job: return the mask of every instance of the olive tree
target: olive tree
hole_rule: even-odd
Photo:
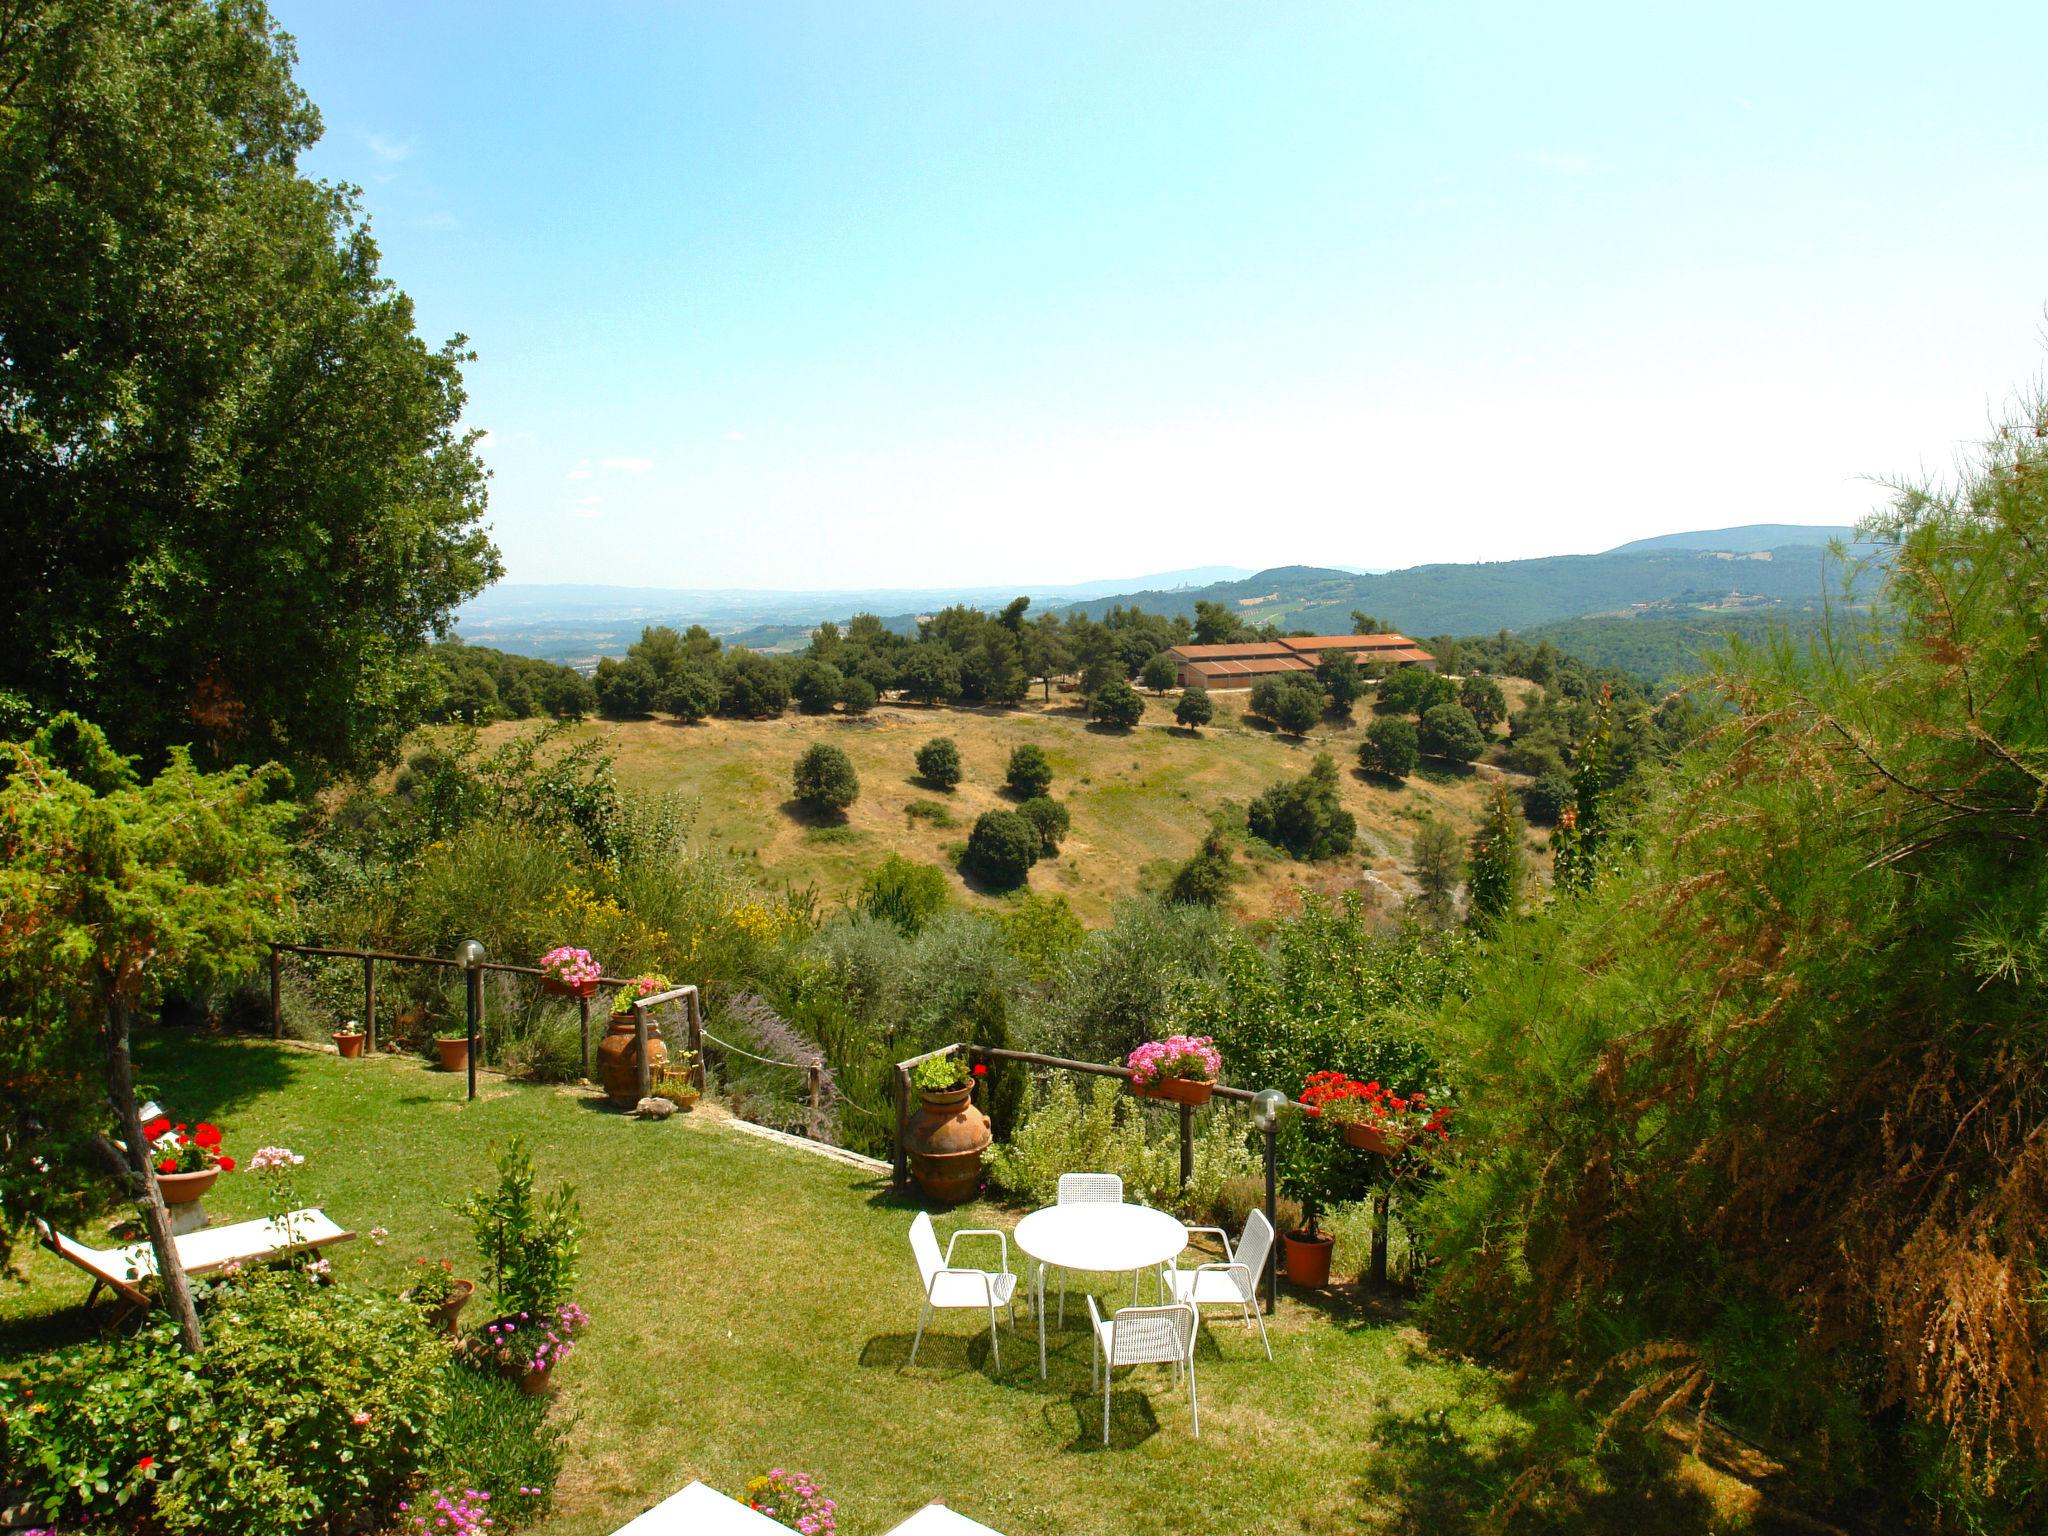
[[[808,748],[798,759],[793,774],[793,797],[802,805],[816,812],[843,811],[856,800],[859,790],[859,780],[852,761],[841,748],[820,742]]]

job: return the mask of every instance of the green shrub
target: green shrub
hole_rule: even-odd
[[[463,1207],[500,1314],[549,1312],[570,1299],[580,1256],[579,1208],[572,1188],[561,1184],[545,1197],[537,1195],[531,1156],[522,1137],[514,1136],[497,1158],[497,1185],[476,1190]]]
[[[490,1508],[495,1530],[532,1523],[548,1513],[564,1458],[565,1421],[548,1415],[549,1398],[524,1394],[508,1376],[451,1360],[442,1374],[447,1406],[439,1425],[439,1454],[423,1475],[427,1485],[444,1489],[471,1488],[492,1492]]]
[[[1448,679],[1421,666],[1404,666],[1393,671],[1379,686],[1376,703],[1383,710],[1418,716],[1439,705],[1456,702],[1459,687]]]
[[[157,1529],[179,1536],[293,1536],[389,1511],[421,1467],[437,1454],[447,1400],[448,1348],[408,1302],[316,1283],[304,1270],[266,1270],[210,1289],[206,1352],[194,1358],[181,1353],[174,1324],[157,1321],[133,1338],[95,1341],[34,1358],[0,1389],[10,1476],[45,1521],[103,1531]]]
[[[999,888],[1009,888],[1023,883],[1040,853],[1042,838],[1035,824],[1017,812],[997,810],[984,813],[975,822],[966,847],[965,860],[969,868],[989,883]]]
[[[828,663],[809,658],[797,666],[791,691],[801,712],[814,715],[828,714],[843,691],[846,680],[837,668]]]
[[[1054,778],[1051,762],[1043,748],[1034,743],[1024,743],[1014,748],[1007,763],[1006,780],[1007,787],[1020,798],[1026,800],[1046,795]]]
[[[790,699],[790,683],[782,667],[768,655],[736,647],[721,657],[719,713],[734,718],[757,718],[779,715]]]
[[[1303,778],[1274,785],[1254,800],[1248,810],[1247,826],[1253,835],[1290,853],[1295,859],[1314,860],[1350,852],[1356,829],[1355,816],[1343,807],[1337,793],[1337,771],[1332,757],[1319,753]]]
[[[1197,685],[1186,688],[1176,702],[1175,717],[1177,723],[1188,728],[1197,728],[1209,724],[1213,718],[1213,702],[1208,691]]]
[[[1042,852],[1047,855],[1056,854],[1062,841],[1070,830],[1071,820],[1068,808],[1062,803],[1048,796],[1041,795],[1025,800],[1017,811],[1036,828],[1040,837]]]
[[[1486,739],[1470,712],[1458,704],[1441,704],[1431,708],[1423,715],[1418,734],[1418,744],[1423,755],[1469,763],[1479,757],[1486,747]]]
[[[1137,725],[1143,716],[1144,704],[1142,696],[1123,678],[1112,678],[1095,691],[1089,702],[1089,715],[1092,720],[1127,730]]]
[[[856,676],[845,678],[840,693],[840,704],[845,714],[856,717],[867,715],[875,706],[878,700],[878,692],[873,683],[865,678]]]
[[[1323,710],[1322,696],[1305,687],[1287,686],[1280,689],[1272,702],[1270,717],[1281,731],[1294,736],[1304,736],[1320,720]]]
[[[1036,983],[1048,981],[1086,937],[1086,930],[1063,893],[1041,894],[1033,892],[1027,894],[999,919],[1006,944]]]
[[[1507,706],[1504,692],[1498,683],[1489,677],[1475,674],[1465,678],[1460,689],[1459,701],[1468,711],[1482,730],[1487,730],[1507,718]]]
[[[1068,1072],[1054,1072],[1049,1083],[1032,1096],[1021,1121],[1009,1138],[992,1148],[988,1164],[990,1182],[1019,1199],[1038,1206],[1055,1202],[1059,1175],[1079,1169],[1120,1174],[1128,1201],[1171,1211],[1190,1219],[1204,1219],[1213,1211],[1225,1181],[1249,1174],[1254,1163],[1246,1141],[1248,1121],[1237,1111],[1213,1105],[1198,1117],[1191,1178],[1184,1192],[1179,1183],[1178,1115],[1150,1115],[1116,1078],[1094,1078],[1085,1103]]]
[[[854,802],[859,792],[858,776],[850,759],[842,749],[825,743],[811,745],[799,758],[793,773],[793,797],[801,804],[816,812],[842,811]]]
[[[890,921],[907,936],[915,936],[947,903],[950,888],[943,870],[893,854],[864,877],[858,901],[859,908],[869,916]]]
[[[1212,828],[1195,854],[1176,870],[1165,893],[1166,899],[1174,904],[1219,907],[1227,901],[1236,874],[1229,841],[1221,829]]]
[[[962,780],[962,762],[956,742],[949,737],[937,737],[928,740],[918,747],[915,754],[915,763],[918,775],[927,783],[939,789],[950,791]]]
[[[1543,773],[1522,789],[1523,812],[1531,824],[1555,827],[1564,808],[1575,803],[1576,793],[1571,780],[1561,772]]]
[[[1403,716],[1390,715],[1376,718],[1368,729],[1366,739],[1359,748],[1360,765],[1368,772],[1403,781],[1419,767],[1420,753],[1418,732],[1414,723]]]
[[[914,799],[906,803],[903,814],[912,821],[923,821],[936,828],[948,828],[956,824],[951,811],[945,806],[937,802],[920,799]]]
[[[1144,686],[1156,692],[1162,692],[1175,686],[1178,679],[1178,668],[1172,656],[1161,651],[1144,661],[1140,676]]]

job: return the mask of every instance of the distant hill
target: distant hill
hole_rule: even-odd
[[[1846,525],[1805,525],[1765,523],[1702,531],[1675,533],[1634,540],[1607,551],[1608,555],[1683,550],[1746,553],[1805,545],[1824,546],[1834,540],[1853,542],[1855,529]]]
[[[1352,610],[1361,610],[1411,635],[1424,636],[1516,630],[1589,615],[1627,616],[1656,608],[1711,613],[1814,607],[1836,591],[1842,572],[1819,543],[1801,543],[1760,550],[1721,552],[1677,548],[1474,564],[1429,565],[1378,574],[1358,574],[1318,567],[1278,567],[1244,579],[1194,589],[1134,591],[1072,605],[1098,619],[1116,604],[1191,616],[1198,601],[1222,603],[1247,622],[1273,623],[1284,629],[1349,631]]]

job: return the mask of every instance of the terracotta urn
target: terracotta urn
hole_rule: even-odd
[[[332,1038],[338,1052],[344,1058],[357,1058],[363,1054],[366,1037],[362,1032],[333,1032]]]
[[[608,1030],[597,1045],[599,1075],[606,1097],[611,1103],[627,1108],[635,1107],[640,1099],[639,1052],[634,1012],[611,1014]],[[648,1062],[650,1083],[659,1078],[668,1060],[668,1052],[655,1024],[651,1019],[648,1024]]]
[[[930,1198],[951,1205],[971,1198],[981,1187],[983,1155],[993,1139],[989,1120],[972,1102],[972,1083],[951,1090],[922,1092],[921,1111],[909,1128],[907,1146],[912,1172]]]
[[[519,1376],[518,1382],[521,1393],[532,1396],[542,1396],[548,1394],[552,1388],[551,1377],[552,1365],[536,1370],[523,1371]]]
[[[1209,1102],[1215,1086],[1214,1081],[1174,1077],[1160,1077],[1145,1086],[1132,1081],[1132,1089],[1138,1096],[1195,1106],[1201,1106]]]
[[[1346,1142],[1353,1147],[1386,1156],[1395,1156],[1401,1149],[1400,1145],[1380,1126],[1367,1122],[1347,1122],[1342,1128]]]
[[[1284,1266],[1289,1282],[1312,1290],[1328,1285],[1334,1239],[1325,1236],[1311,1237],[1305,1232],[1288,1232],[1283,1235]]]
[[[437,1036],[435,1043],[443,1071],[460,1072],[466,1070],[468,1063],[469,1042],[466,1037],[443,1038]]]
[[[218,1178],[220,1171],[216,1166],[185,1173],[158,1173],[156,1177],[166,1206],[179,1206],[191,1204],[208,1192]]]

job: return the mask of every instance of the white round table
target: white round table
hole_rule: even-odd
[[[1021,1251],[1039,1262],[1035,1285],[1042,1377],[1046,1376],[1044,1272],[1046,1266],[1097,1273],[1134,1273],[1156,1268],[1177,1257],[1188,1245],[1187,1229],[1179,1220],[1163,1212],[1141,1206],[1101,1202],[1079,1202],[1039,1209],[1022,1218],[1012,1235]]]

